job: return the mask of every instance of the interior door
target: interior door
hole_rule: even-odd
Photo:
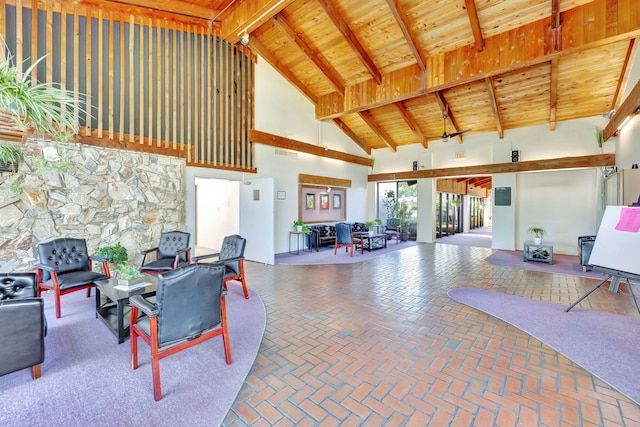
[[[244,181],[239,184],[239,198],[240,234],[247,239],[245,251],[245,259],[268,264],[274,264],[275,253],[274,208],[274,178],[263,178]]]

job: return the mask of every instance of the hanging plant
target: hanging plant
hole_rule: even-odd
[[[603,148],[604,140],[604,129],[600,127],[596,127],[595,130],[596,141],[599,148],[601,149]]]

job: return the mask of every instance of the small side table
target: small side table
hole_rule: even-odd
[[[549,264],[553,264],[553,242],[542,242],[538,244],[531,240],[524,241],[524,262],[531,261],[548,262]]]
[[[292,254],[299,255],[300,251],[301,251],[300,246],[300,240],[302,240],[302,252],[312,252],[311,246],[308,247],[308,249],[305,249],[305,240],[307,233],[295,231],[289,231],[289,253]],[[295,251],[292,251],[292,237],[295,235],[296,247]]]

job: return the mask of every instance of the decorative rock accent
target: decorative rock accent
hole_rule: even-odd
[[[140,257],[140,251],[154,246],[159,240],[162,231],[185,230],[185,194],[185,159],[153,154],[97,147],[85,145],[28,139],[23,148],[28,157],[20,166],[18,173],[0,176],[0,271],[31,269],[38,261],[37,248],[38,242],[60,237],[85,238],[91,255],[100,246],[121,243],[128,250],[130,262],[137,263]],[[24,177],[24,183],[20,194],[12,193],[8,187],[9,181]],[[70,171],[60,170],[61,159],[68,159],[74,170]]]

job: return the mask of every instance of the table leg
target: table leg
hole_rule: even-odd
[[[124,326],[124,306],[126,301],[123,299],[117,300],[117,310],[116,314],[117,318],[117,331],[118,343],[120,344],[125,341]]]
[[[95,302],[95,314],[96,318],[98,318],[100,307],[100,303],[101,295],[100,290],[96,285]]]

